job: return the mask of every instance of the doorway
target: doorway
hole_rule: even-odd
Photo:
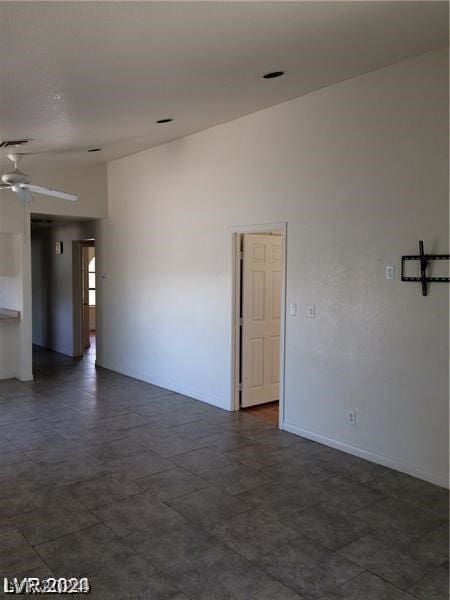
[[[281,427],[284,419],[284,366],[285,312],[285,271],[286,223],[282,224],[256,226],[233,231],[233,352],[232,371],[233,409],[249,412],[257,417]]]
[[[75,356],[82,357],[95,365],[96,355],[96,337],[97,305],[95,239],[73,241],[73,249],[74,297],[73,301],[74,311],[74,342]]]

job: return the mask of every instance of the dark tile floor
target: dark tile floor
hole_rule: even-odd
[[[443,489],[276,429],[273,425],[244,412],[230,413],[177,394],[95,367],[91,354],[79,361],[38,349],[35,354],[35,383],[23,383],[13,380],[0,382],[0,577],[89,577],[92,587],[91,597],[100,599],[193,600],[249,599],[264,600],[448,600],[448,493]]]

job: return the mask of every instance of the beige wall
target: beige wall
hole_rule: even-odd
[[[287,303],[298,303],[297,317],[287,316],[285,428],[292,431],[445,485],[448,472],[448,285],[432,284],[429,297],[423,299],[418,285],[400,282],[400,255],[416,252],[418,239],[423,239],[428,251],[448,252],[448,66],[447,49],[422,55],[108,165],[109,219],[100,227],[98,248],[106,278],[101,280],[98,361],[108,367],[227,408],[231,407],[231,227],[244,225],[288,222]],[[385,280],[385,265],[396,265],[396,280]],[[348,410],[357,410],[357,426],[347,424]],[[316,319],[307,318],[307,304],[316,304]]]

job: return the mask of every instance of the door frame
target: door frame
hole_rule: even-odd
[[[285,406],[285,364],[286,342],[286,295],[287,273],[287,222],[280,222],[255,225],[237,226],[231,228],[232,246],[232,287],[231,348],[232,352],[231,361],[231,410],[236,411],[240,409],[239,400],[240,343],[240,316],[241,294],[241,260],[240,256],[241,248],[240,244],[242,234],[261,233],[276,233],[281,235],[281,293],[280,316],[280,357],[279,428],[283,430]]]
[[[73,357],[80,358],[84,356],[85,350],[83,340],[83,309],[82,286],[82,249],[85,247],[95,247],[95,239],[89,239],[72,241],[72,269],[73,291]]]

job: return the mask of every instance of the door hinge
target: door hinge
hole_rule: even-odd
[[[239,385],[238,389],[241,393],[243,391],[242,382],[240,382]]]
[[[244,258],[244,253],[242,250],[239,254],[239,257],[242,262]]]
[[[243,320],[242,316],[239,320],[239,326],[242,327],[243,327]]]

